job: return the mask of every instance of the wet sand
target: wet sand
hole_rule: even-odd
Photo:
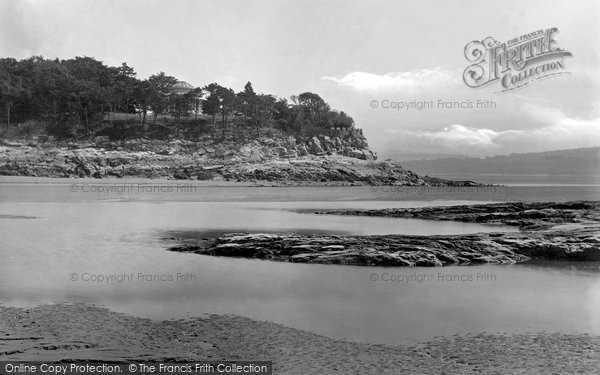
[[[58,304],[26,308],[0,307],[0,360],[86,360],[126,362],[131,361],[266,360],[273,361],[274,374],[399,374],[457,374],[474,373],[497,374],[556,374],[573,373],[596,374],[600,366],[600,336],[580,334],[529,333],[507,335],[487,333],[449,337],[411,346],[392,346],[358,343],[332,339],[312,333],[289,328],[277,324],[233,316],[213,315],[185,320],[154,321],[113,312],[104,308],[80,304]]]

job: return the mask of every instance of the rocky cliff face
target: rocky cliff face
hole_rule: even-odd
[[[376,160],[378,155],[369,149],[368,143],[361,130],[357,129],[341,130],[334,131],[332,136],[322,135],[300,140],[288,135],[274,131],[270,135],[257,138],[250,137],[245,133],[233,135],[226,141],[208,135],[197,141],[184,141],[180,140],[164,141],[141,139],[132,140],[121,142],[112,142],[106,137],[95,137],[93,142],[79,145],[79,147],[92,147],[100,149],[132,152],[143,151],[150,151],[163,155],[188,155],[204,156],[208,159],[230,159],[235,156],[241,159],[235,161],[250,162],[269,161],[302,157],[307,156],[344,156],[364,160]],[[72,143],[66,145],[72,147],[78,147]],[[241,137],[237,140],[236,135]]]
[[[333,155],[350,157],[365,160],[377,160],[376,152],[371,151],[361,129],[332,129],[329,135],[322,135],[299,139],[271,128],[269,133],[258,138],[252,135],[250,129],[237,127],[228,130],[227,139],[223,140],[220,136],[205,135],[194,141],[189,141],[178,139],[165,140],[147,139],[134,139],[123,141],[111,141],[107,136],[98,136],[88,141],[57,142],[51,137],[46,137],[43,142],[38,138],[31,140],[24,139],[11,141],[4,141],[2,145],[12,147],[26,146],[49,149],[53,148],[70,150],[92,148],[108,151],[140,152],[142,151],[153,152],[159,155],[185,155],[204,156],[208,159],[226,159],[236,156],[242,158],[244,162],[268,161],[314,155],[319,156]]]
[[[41,141],[4,141],[0,148],[0,175],[11,175],[49,177],[85,177],[100,178],[129,176],[152,178],[248,181],[268,181],[277,184],[384,184],[407,185],[461,185],[465,184],[427,177],[422,177],[404,169],[398,164],[391,161],[376,162],[376,154],[369,149],[366,139],[358,128],[335,132],[336,136],[321,136],[298,140],[294,137],[275,132],[269,136],[251,137],[243,133],[223,139],[208,135],[197,141],[174,139],[165,141],[150,139],[136,139],[119,142],[110,141],[107,137],[97,137],[89,141],[69,142]]]

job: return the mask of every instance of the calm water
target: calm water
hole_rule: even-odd
[[[452,234],[515,229],[460,223],[378,218],[342,217],[306,214],[290,211],[299,208],[366,208],[409,207],[511,199],[540,200],[599,199],[598,190],[588,186],[554,187],[510,187],[500,192],[402,192],[371,189],[367,187],[339,188],[198,187],[195,191],[148,192],[135,190],[119,193],[82,192],[83,184],[98,184],[80,180],[0,179],[0,303],[22,306],[63,301],[95,303],[122,312],[159,319],[198,316],[208,313],[235,314],[261,320],[267,320],[337,338],[391,344],[425,340],[435,336],[471,332],[519,332],[523,331],[600,332],[600,263],[543,263],[522,265],[431,268],[384,268],[293,264],[254,260],[222,258],[168,252],[163,238],[174,233],[190,234],[199,231],[288,231],[375,234]],[[161,185],[179,186],[172,182]]]

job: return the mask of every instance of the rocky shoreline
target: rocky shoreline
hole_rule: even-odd
[[[168,250],[218,256],[253,258],[304,263],[343,264],[369,266],[440,266],[481,263],[509,264],[536,259],[550,259],[600,261],[600,202],[523,203],[515,202],[495,204],[358,211],[327,211],[328,214],[379,216],[462,221],[519,226],[523,231],[440,236],[378,235],[356,235],[342,236],[330,235],[308,236],[295,234],[241,233],[232,233],[213,239],[192,240],[168,239],[180,242],[175,246],[171,246]]]
[[[418,175],[405,169],[399,164],[390,160],[378,162],[367,148],[358,151],[344,146],[340,139],[312,139],[308,145],[297,144],[293,137],[283,138],[279,137],[236,142],[230,141],[206,140],[202,142],[175,140],[170,141],[140,140],[117,143],[101,139],[94,142],[56,142],[52,143],[4,141],[0,146],[0,175],[63,178],[94,178],[99,179],[133,177],[184,180],[203,180],[263,183],[274,185],[391,185],[414,186],[481,186],[472,181],[451,181],[438,178]],[[366,141],[360,139],[359,146],[366,147]]]
[[[522,230],[539,230],[548,229],[554,226],[564,224],[579,224],[583,225],[600,223],[600,202],[575,201],[573,202],[504,202],[500,203],[412,208],[369,210],[338,210],[318,211],[317,214],[325,214],[359,216],[371,216],[422,219],[429,220],[456,221],[498,225],[518,226]]]

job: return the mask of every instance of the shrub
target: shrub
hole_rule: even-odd
[[[30,120],[18,125],[14,134],[19,137],[31,137],[40,134],[44,129],[44,125],[39,122]]]
[[[74,137],[75,133],[74,132],[74,127],[70,121],[52,121],[46,125],[46,131],[49,136],[53,136],[57,138],[62,140]]]
[[[152,138],[160,140],[168,140],[173,133],[172,129],[166,126],[158,124],[151,124],[149,130],[149,137]]]
[[[215,177],[213,172],[209,170],[203,170],[198,172],[197,177],[198,180],[211,180]]]
[[[108,136],[111,141],[122,141],[126,140],[140,137],[141,134],[143,134],[143,127],[139,125],[128,125],[119,122],[112,125],[112,126],[102,129],[98,131],[93,135],[98,136]]]

